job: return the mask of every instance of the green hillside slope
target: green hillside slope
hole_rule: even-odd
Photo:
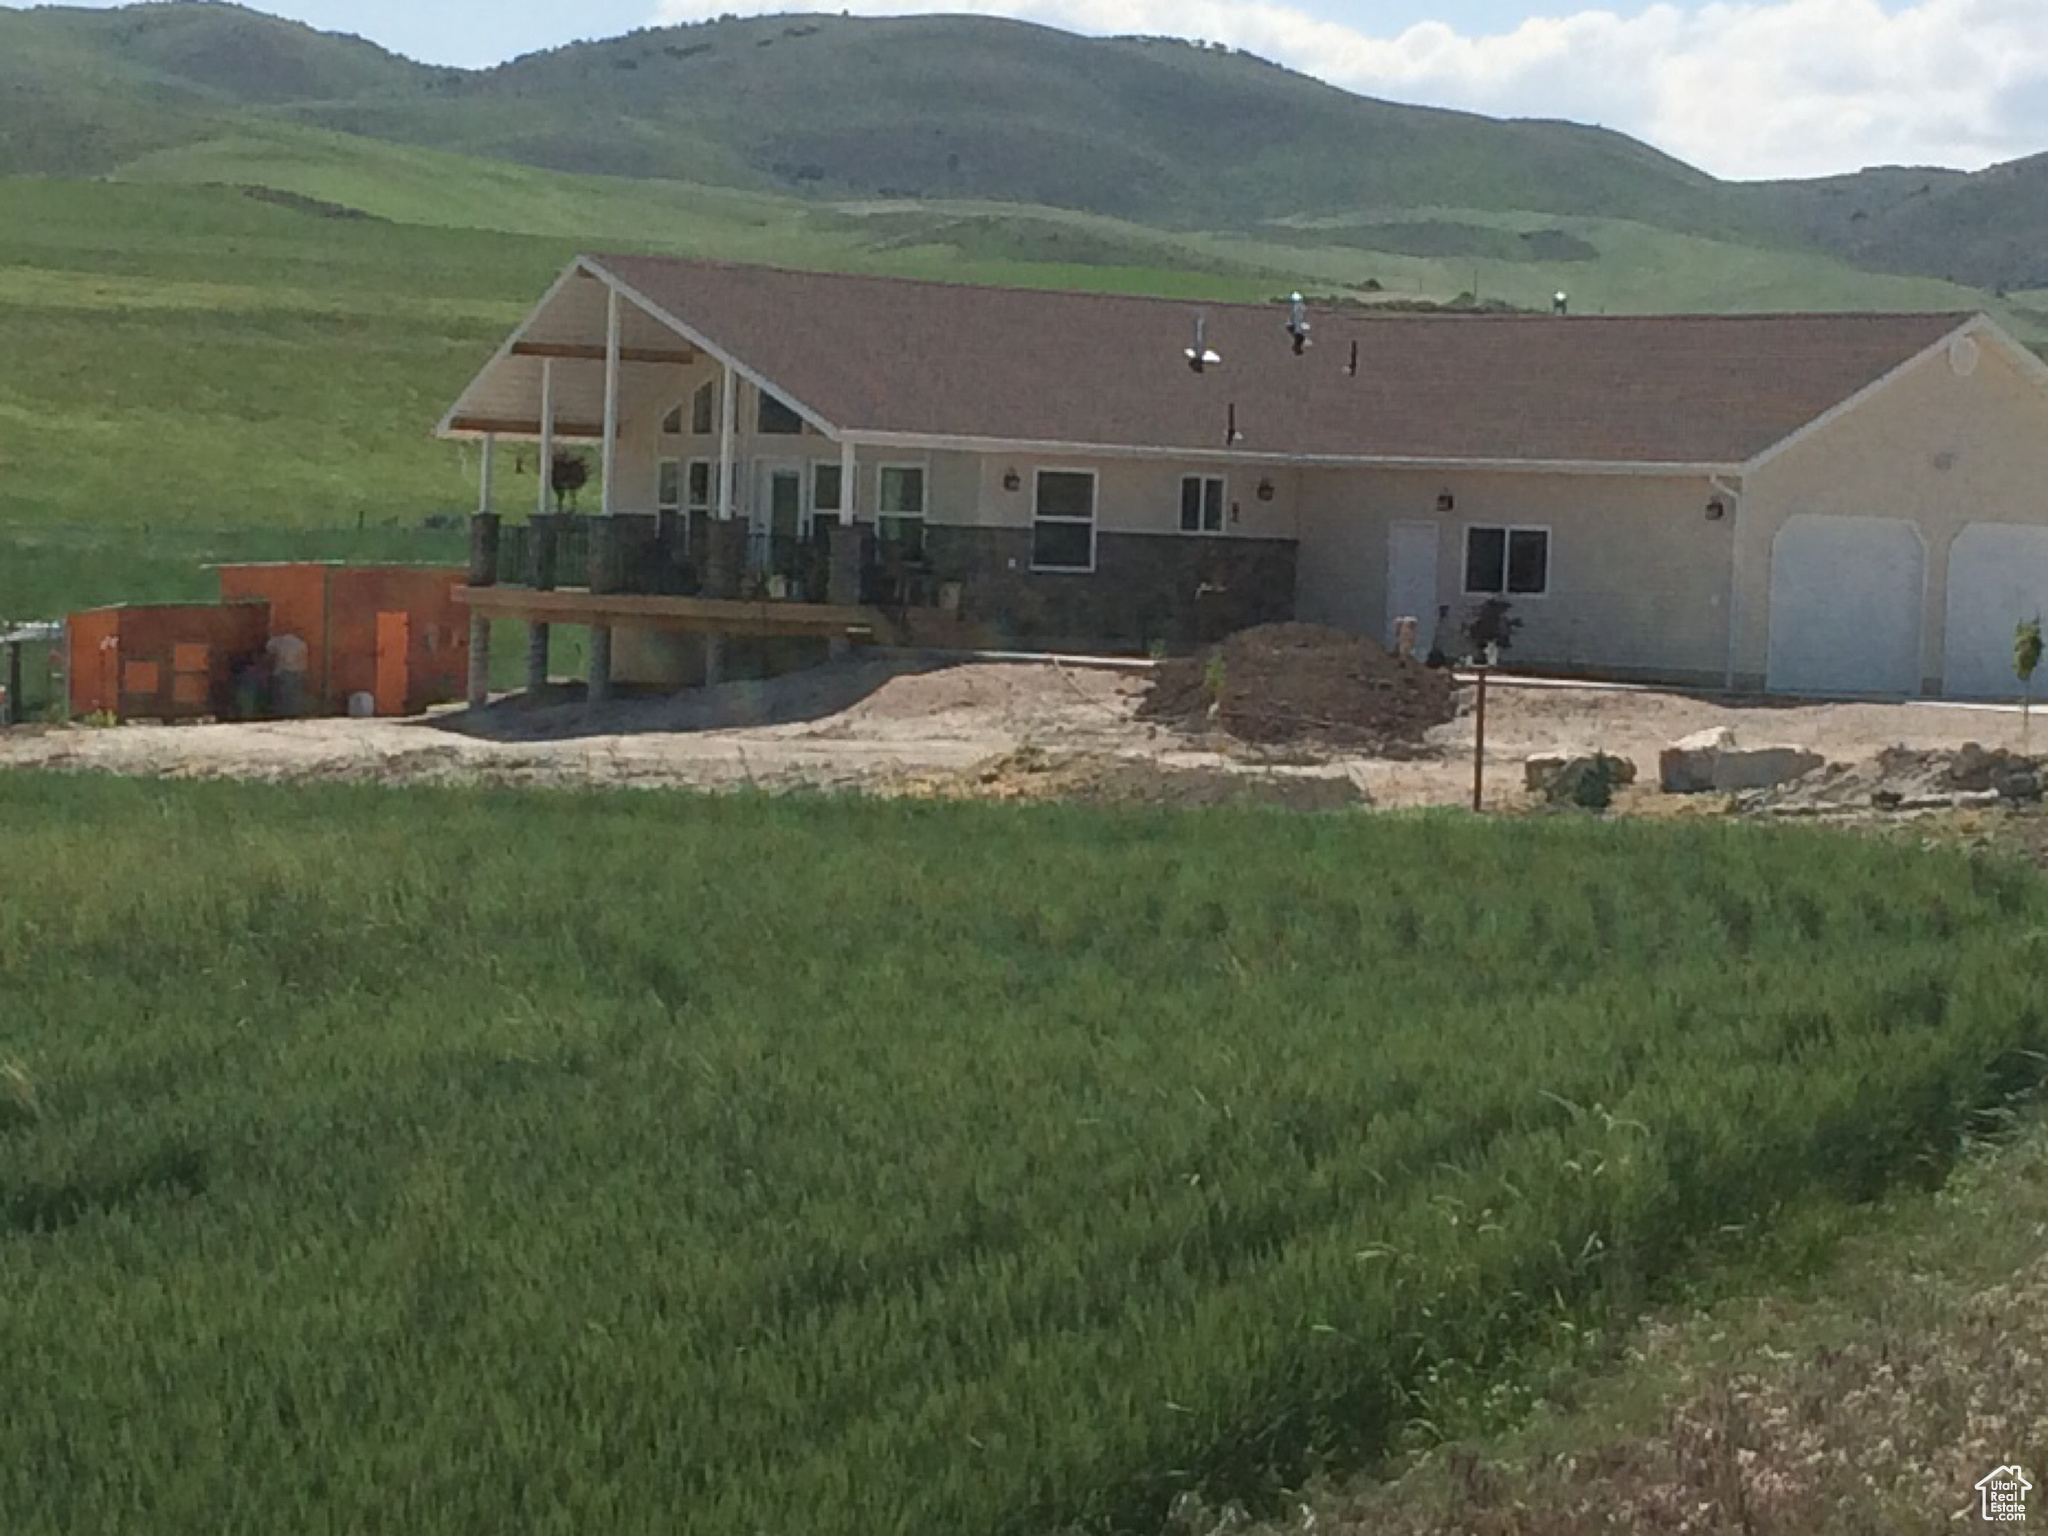
[[[230,6],[197,3],[112,10],[0,12],[0,55],[37,59],[33,74],[50,92],[115,90],[187,112],[210,109],[222,125],[256,110],[354,133],[583,173],[685,180],[810,194],[992,199],[1100,212],[1156,223],[1235,228],[1278,215],[1344,212],[1422,202],[1630,218],[1697,232],[1775,236],[1774,216],[1717,182],[1618,134],[1563,123],[1513,122],[1366,100],[1248,56],[1164,40],[1091,40],[1028,24],[977,18],[865,20],[825,16],[730,20],[571,46],[483,72],[423,69],[371,47]],[[77,162],[41,139],[4,139],[0,171],[71,173]],[[43,107],[0,103],[0,130]]]
[[[986,16],[873,19],[818,15],[728,19],[561,47],[482,72],[420,66],[372,45],[209,0],[105,9],[0,10],[0,175],[142,175],[168,180],[255,153],[274,161],[278,135],[299,127],[565,174],[781,194],[818,202],[986,203],[1092,214],[1162,230],[1270,234],[1272,225],[1371,226],[1384,253],[1423,257],[1516,259],[1488,220],[1505,215],[1614,220],[1731,244],[1832,255],[1863,268],[2019,291],[2048,284],[2048,157],[1976,174],[1890,167],[1793,184],[1726,184],[1618,133],[1555,121],[1510,121],[1368,100],[1242,53],[1161,38],[1089,38]],[[1518,233],[1543,260],[1572,248],[1541,228]]]
[[[1819,182],[1787,183],[1761,190],[1827,248],[1849,260],[1875,269],[1936,275],[1986,289],[2022,290],[2048,287],[2048,155],[2037,155],[1971,174],[1927,168],[1881,168]]]

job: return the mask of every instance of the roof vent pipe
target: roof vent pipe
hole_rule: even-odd
[[[1237,422],[1237,409],[1234,401],[1228,405],[1228,420],[1226,438],[1226,445],[1235,446],[1243,440],[1243,434],[1239,429]]]
[[[1309,342],[1310,324],[1303,295],[1296,291],[1290,298],[1290,316],[1287,327],[1293,342],[1293,351],[1296,356],[1302,355]]]
[[[1184,354],[1192,371],[1198,374],[1203,373],[1207,367],[1220,364],[1220,355],[1208,347],[1206,341],[1206,314],[1197,314],[1194,323],[1194,344]]]
[[[1355,339],[1351,342],[1349,360],[1346,371],[1349,377],[1356,377],[1359,369],[1359,342]]]

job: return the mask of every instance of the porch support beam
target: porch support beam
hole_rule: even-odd
[[[721,385],[721,426],[718,486],[718,519],[729,522],[734,515],[734,456],[736,431],[736,372],[728,362],[723,369]]]
[[[620,296],[615,288],[607,288],[607,334],[605,350],[605,391],[602,460],[602,513],[609,516],[617,512],[616,490],[617,448],[620,397],[620,351],[622,318]]]
[[[617,288],[608,287],[604,428],[602,448],[602,522],[591,530],[590,585],[594,591],[600,584],[600,572],[607,589],[616,566],[617,525],[610,521],[616,512],[616,471],[620,365],[621,301]],[[612,697],[613,630],[609,624],[592,624],[589,636],[589,668],[586,697],[590,705],[602,704]]]
[[[497,521],[493,513],[493,479],[496,435],[487,433],[482,440],[479,471],[478,514],[472,540],[471,584],[494,584],[498,574]],[[473,610],[469,622],[469,645],[465,697],[469,708],[481,708],[488,703],[492,630],[490,618]]]
[[[585,344],[566,344],[519,342],[512,346],[510,354],[551,360],[604,361],[607,354],[603,347]],[[623,363],[636,364],[688,365],[697,361],[699,354],[692,349],[668,349],[622,346],[619,357]]]
[[[540,439],[536,515],[530,534],[535,569],[525,575],[537,586],[553,586],[555,532],[552,520],[552,471],[555,443],[554,359],[544,357],[541,370]],[[527,651],[526,682],[529,695],[537,695],[548,684],[552,629],[544,619],[529,619],[527,626]]]
[[[850,525],[855,521],[857,477],[856,448],[851,439],[843,439],[842,443],[841,460],[841,488],[839,520],[842,526]]]
[[[552,469],[555,445],[554,373],[552,360],[545,360],[542,365],[539,422],[540,431],[538,504],[537,511],[543,515],[552,511]]]
[[[478,436],[489,433],[510,439],[535,440],[541,436],[541,426],[535,419],[502,417],[456,417],[449,422],[450,433]],[[556,439],[596,441],[602,436],[601,423],[557,420],[553,434]]]

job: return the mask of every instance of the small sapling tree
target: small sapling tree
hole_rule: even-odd
[[[2031,679],[2042,658],[2043,652],[2042,619],[2038,614],[2032,619],[2016,626],[2014,649],[2014,671],[2022,686],[2022,752],[2030,750],[2030,723]]]
[[[559,452],[554,455],[550,468],[550,484],[558,509],[565,504],[572,514],[577,510],[578,496],[589,480],[589,465],[583,456],[574,452]]]

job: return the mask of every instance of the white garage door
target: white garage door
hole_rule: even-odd
[[[1944,692],[1946,696],[2012,698],[2020,691],[2012,666],[2016,625],[2039,615],[2048,617],[2048,527],[1975,522],[1958,533],[1950,552],[1944,658]]]
[[[1801,515],[1789,519],[1776,538],[1772,561],[1769,615],[1768,686],[1775,691],[1824,694],[1916,694],[1920,688],[1920,643],[1924,587],[1924,555],[1917,529],[1906,521],[1879,518]]]

